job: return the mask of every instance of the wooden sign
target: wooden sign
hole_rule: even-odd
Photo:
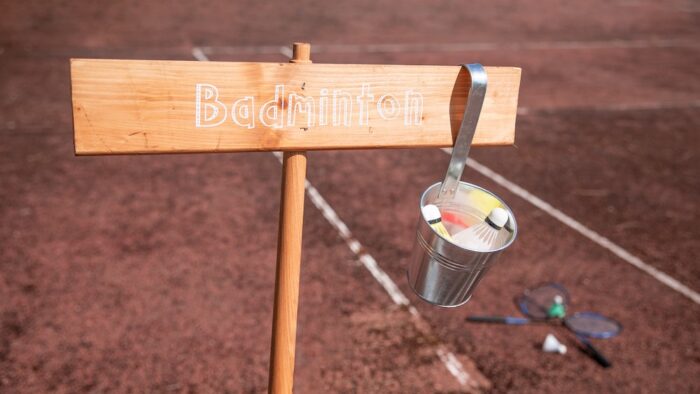
[[[108,154],[253,151],[409,147],[452,147],[460,125],[470,84],[468,74],[459,66],[346,65],[322,64],[254,63],[119,60],[73,59],[71,63],[72,95],[76,154]],[[482,113],[474,140],[474,145],[508,145],[514,143],[514,131],[521,69],[509,67],[487,67],[488,86]]]

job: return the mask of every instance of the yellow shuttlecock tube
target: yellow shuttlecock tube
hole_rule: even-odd
[[[470,205],[485,213],[489,213],[494,209],[501,206],[501,202],[497,199],[490,195],[480,190],[470,190],[467,197],[470,201]]]
[[[438,207],[432,204],[429,204],[422,208],[422,212],[425,219],[432,228],[441,236],[446,239],[451,241],[453,239],[442,222],[441,214]]]
[[[449,233],[440,219],[438,219],[437,222],[431,223],[430,221],[429,223],[434,230],[440,235],[444,238],[451,241],[452,239],[451,235]]]

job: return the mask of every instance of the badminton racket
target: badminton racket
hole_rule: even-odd
[[[523,314],[528,317],[502,316],[468,316],[466,320],[472,322],[505,324],[510,325],[521,325],[535,323],[543,323],[555,321],[559,322],[574,334],[582,351],[594,359],[597,363],[606,368],[611,366],[610,361],[592,345],[589,339],[609,339],[621,333],[622,327],[619,322],[595,312],[579,312],[561,319],[549,317],[548,313],[549,307],[557,296],[561,297],[564,307],[568,306],[569,300],[569,294],[563,286],[553,283],[549,283],[533,289],[527,290],[520,296],[516,298],[516,303]]]

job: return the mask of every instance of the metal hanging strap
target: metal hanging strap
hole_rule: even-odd
[[[454,198],[468,156],[480,115],[485,95],[487,84],[487,75],[484,67],[480,64],[462,64],[471,77],[471,82],[464,113],[457,138],[453,148],[451,158],[447,172],[438,196],[438,200],[449,200]]]

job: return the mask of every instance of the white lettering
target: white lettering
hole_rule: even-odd
[[[301,113],[305,115],[307,128],[313,126],[314,105],[314,101],[312,97],[306,97],[298,95],[295,93],[289,93],[288,106],[287,126],[294,126],[296,123],[296,117],[297,113]]]
[[[319,115],[318,117],[319,125],[322,126],[328,125],[329,119],[329,110],[330,106],[329,104],[328,89],[320,89],[319,108]]]
[[[337,126],[342,125],[346,127],[351,127],[352,103],[352,96],[348,93],[341,90],[333,90],[333,102],[332,125]],[[342,119],[339,112],[339,105],[342,105]]]
[[[405,91],[404,119],[404,125],[409,126],[414,124],[418,125],[422,124],[423,100],[423,96],[419,92],[415,92],[412,90]]]
[[[394,119],[399,116],[400,108],[400,104],[397,98],[390,94],[386,94],[381,96],[376,105],[377,111],[381,118],[385,120],[390,120]]]
[[[316,126],[352,127],[353,124],[363,127],[369,126],[370,122],[398,120],[403,116],[404,126],[421,125],[423,120],[423,94],[410,88],[402,92],[387,93],[378,96],[377,101],[369,83],[362,83],[359,95],[353,95],[349,91],[358,91],[354,88],[336,89],[320,88],[317,96],[306,96],[303,91],[285,93],[285,85],[277,84],[274,88],[274,96],[257,108],[256,101],[263,97],[269,97],[262,93],[235,98],[230,107],[224,104],[220,98],[218,88],[212,84],[196,83],[195,88],[195,127],[200,128],[208,128],[220,125],[227,119],[229,108],[231,122],[237,126],[250,129],[261,127],[280,129],[296,127],[306,129]],[[400,93],[404,94],[404,102],[400,101]],[[358,105],[353,113],[353,103]]]
[[[255,127],[254,102],[254,96],[246,96],[242,98],[235,101],[232,106],[231,112],[231,116],[232,120],[236,125],[244,127],[251,129]]]
[[[195,101],[195,126],[198,128],[215,127],[223,123],[226,118],[226,107],[222,102],[217,99],[219,95],[218,90],[215,86],[208,84],[196,84]]]
[[[260,109],[259,117],[262,124],[267,127],[278,128],[283,128],[284,125],[283,112],[279,110],[279,106],[282,106],[282,101],[284,98],[284,85],[275,85],[275,94],[273,99],[265,103]]]
[[[369,124],[369,103],[374,100],[374,96],[370,92],[370,84],[362,84],[361,95],[357,97],[357,101],[359,106],[359,125],[361,126]]]

